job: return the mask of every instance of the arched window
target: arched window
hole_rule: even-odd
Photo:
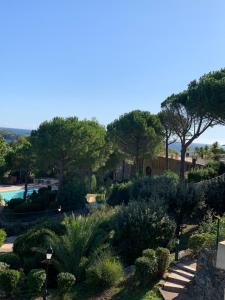
[[[147,166],[146,169],[146,176],[151,176],[152,174],[152,170],[150,166]]]

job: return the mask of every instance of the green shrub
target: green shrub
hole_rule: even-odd
[[[86,272],[87,282],[91,287],[99,289],[112,287],[114,285],[123,277],[123,268],[121,264],[115,257],[108,255],[102,255],[97,259],[96,259],[92,265],[88,268]]]
[[[163,176],[146,177],[142,178],[138,178],[138,179],[134,181],[131,191],[131,199],[142,202],[144,201],[148,202],[153,199],[160,199],[161,201],[168,202],[169,200],[174,194],[176,190],[177,181],[174,177],[166,175],[161,175]]]
[[[142,255],[143,257],[147,257],[151,260],[155,260],[156,258],[156,254],[155,250],[151,249],[145,249],[144,251],[143,249]]]
[[[142,251],[147,248],[167,247],[167,246],[171,241],[173,236],[175,225],[174,223],[161,209],[157,211],[151,207],[148,203],[144,202],[130,202],[127,207],[121,208],[119,212],[115,215],[113,227],[115,231],[113,241],[113,245],[118,249],[119,253],[125,261],[129,264],[133,264],[136,258],[140,257],[142,255]]]
[[[158,276],[161,277],[164,275],[167,270],[169,266],[170,260],[170,251],[166,248],[158,247],[156,250],[156,254],[158,265]]]
[[[130,191],[132,184],[132,182],[128,182],[126,183],[117,183],[114,185],[112,190],[107,201],[108,204],[112,206],[114,206],[122,204],[128,204],[128,203],[130,199]]]
[[[59,191],[59,195],[58,197],[60,200],[59,204],[61,205],[64,210],[77,209],[83,209],[86,203],[86,197],[85,199],[86,193],[86,189],[85,184],[79,181],[79,179],[75,179],[77,180],[70,181],[64,184],[63,188]]]
[[[57,279],[58,287],[61,294],[63,294],[67,292],[72,288],[76,281],[76,279],[74,275],[70,273],[66,272],[64,273],[62,272],[58,274]]]
[[[0,245],[1,247],[4,243],[6,238],[6,232],[2,229],[0,229]]]
[[[19,257],[14,253],[0,253],[0,262],[3,262],[7,264],[13,269],[17,269],[17,271],[20,267],[21,269],[21,265]]]
[[[156,256],[152,259],[148,258],[150,257],[144,256],[136,259],[135,264],[135,276],[140,283],[145,284],[152,282],[156,277],[157,273],[157,266],[158,268]]]
[[[11,294],[15,294],[15,293],[17,289],[21,274],[19,271],[11,269],[7,269],[1,273],[0,274],[0,289],[6,293],[7,295]]]
[[[34,250],[32,249],[36,247],[46,249],[49,245],[49,239],[55,237],[55,233],[52,231],[46,228],[36,227],[38,228],[33,228],[29,230],[23,234],[17,237],[17,238],[14,243],[13,249],[14,253],[18,255],[20,259],[25,271],[27,272],[31,270],[32,269],[40,268],[42,260],[45,258],[44,254],[32,251]]]
[[[7,268],[8,270],[10,266],[6,263],[2,262],[0,262],[0,273],[6,270]]]
[[[189,243],[189,247],[192,251],[195,256],[201,251],[201,249],[208,245],[210,245],[213,241],[217,240],[216,239],[215,235],[208,233],[196,233],[198,234],[193,234],[190,238]]]
[[[27,282],[29,290],[31,294],[38,294],[41,292],[46,280],[46,274],[45,270],[41,269],[34,269],[30,271],[27,278]]]

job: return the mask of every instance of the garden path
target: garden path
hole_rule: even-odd
[[[193,279],[195,275],[196,269],[196,263],[193,259],[188,261],[180,262],[176,264],[170,268],[169,272],[164,284],[163,285],[160,289],[160,291],[162,295],[165,300],[191,300],[185,293],[188,284],[190,284]]]

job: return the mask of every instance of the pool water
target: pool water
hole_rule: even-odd
[[[10,201],[12,199],[19,198],[23,198],[25,189],[20,189],[18,190],[14,190],[2,192],[0,192],[0,194],[4,200],[6,202]],[[30,195],[34,192],[32,191],[37,191],[37,189],[31,188],[29,188],[27,194],[28,195]]]

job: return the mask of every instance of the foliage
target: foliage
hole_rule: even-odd
[[[6,156],[9,150],[9,148],[7,144],[2,137],[1,135],[0,138],[0,168],[2,168],[4,166],[5,162]]]
[[[62,237],[55,235],[51,237],[51,243],[54,249],[55,265],[57,269],[61,272],[69,272],[75,275],[78,281],[82,278],[79,277],[82,272],[83,267],[81,263],[83,258],[88,256],[96,249],[105,242],[109,240],[110,236],[110,227],[107,225],[111,218],[114,211],[112,210],[107,210],[102,209],[94,212],[90,215],[83,217],[81,216],[77,217],[73,216],[69,217],[65,217],[64,224],[65,222],[66,232]]]
[[[129,264],[133,263],[136,258],[139,257],[144,249],[149,248],[166,247],[170,243],[173,236],[175,225],[173,221],[161,210],[153,210],[149,204],[144,202],[135,202],[129,203],[127,207],[123,207],[114,218],[114,229],[115,227],[114,243],[123,259],[127,261]]]
[[[129,113],[123,115],[118,119],[109,124],[107,128],[109,136],[111,140],[115,146],[124,157],[131,160],[135,163],[136,174],[143,174],[142,162],[145,157],[152,157],[156,152],[161,141],[162,137],[162,128],[158,117],[153,115],[146,111],[135,110]]]
[[[65,178],[73,178],[75,174],[83,178],[88,175],[88,176],[99,168],[106,161],[105,144],[105,137],[106,133],[104,127],[94,120],[90,121],[86,120],[80,121],[76,117],[63,119],[65,118],[56,117],[51,121],[42,123],[39,128],[31,133],[31,140],[37,159],[37,164],[40,169],[47,172],[52,172],[53,169],[55,174],[59,179],[60,184],[60,188],[64,183]]]
[[[143,284],[151,283],[156,277],[158,264],[157,266],[157,260],[156,255],[150,257],[148,256],[143,256],[136,259],[135,264],[135,275],[138,280]]]
[[[73,179],[75,180],[66,182],[60,190],[58,195],[59,203],[64,210],[77,209],[79,209],[84,208],[86,201],[85,197],[86,195],[86,190],[85,185],[81,183],[79,179]]]
[[[195,140],[209,128],[215,125],[219,124],[218,116],[209,112],[206,108],[207,106],[207,102],[213,98],[217,99],[217,97],[221,92],[222,90],[213,89],[217,86],[216,78],[212,79],[215,75],[210,74],[205,77],[210,76],[211,84],[213,81],[216,85],[212,86],[211,95],[208,91],[209,86],[203,84],[208,80],[204,81],[204,76],[198,81],[194,81],[189,84],[188,89],[178,94],[174,94],[167,98],[161,105],[163,111],[171,116],[171,126],[173,131],[179,139],[181,144],[181,151],[180,174],[180,181],[184,182],[185,176],[185,158],[186,152],[188,148],[192,143]],[[221,86],[225,91],[224,81],[218,81],[222,84]],[[222,103],[225,101],[223,99]]]
[[[156,199],[160,201],[161,203],[164,202],[168,202],[169,199],[175,194],[176,190],[177,183],[175,177],[170,176],[166,175],[150,177],[146,177],[140,178],[134,181],[131,191],[131,199],[137,201],[145,201],[149,202],[151,201],[155,202]]]
[[[37,227],[38,228],[33,228],[29,230],[25,233],[17,237],[17,238],[14,243],[13,250],[13,252],[19,256],[25,270],[26,271],[28,271],[32,269],[39,268],[42,260],[45,258],[44,254],[33,250],[40,248],[45,249],[48,247],[49,243],[49,239],[55,235],[55,233],[47,228]]]
[[[165,273],[167,270],[169,266],[170,260],[170,251],[166,248],[158,247],[156,250],[156,254],[158,266],[158,273],[159,277],[162,277]]]
[[[0,246],[2,246],[5,241],[6,237],[6,232],[2,229],[0,229]]]
[[[108,204],[112,206],[123,204],[128,204],[128,203],[130,199],[130,192],[132,184],[132,182],[130,181],[126,183],[118,183],[114,184],[114,185],[107,201]]]
[[[31,294],[35,294],[35,295],[40,293],[41,292],[46,280],[46,274],[45,270],[41,269],[34,269],[30,271],[27,277],[27,280],[28,288]]]
[[[193,234],[190,238],[189,243],[189,247],[192,251],[195,256],[201,251],[201,249],[208,245],[209,245],[214,241],[216,240],[216,236],[212,234],[205,232],[207,233],[199,233]]]
[[[103,252],[100,256],[95,259],[95,260],[87,270],[86,273],[87,278],[87,282],[90,286],[98,289],[111,287],[117,283],[123,276],[123,268],[120,262],[114,257],[109,253],[105,253]]]
[[[213,181],[206,184],[204,188],[205,188],[205,200],[206,204],[209,209],[213,209],[214,212],[220,215],[222,215],[225,211],[225,188],[224,179],[220,178],[216,179],[218,180],[213,180]]]
[[[67,292],[72,288],[76,281],[76,279],[74,275],[70,273],[67,272],[65,273],[62,272],[58,274],[57,278],[58,288],[61,294],[63,294]]]
[[[0,261],[0,274],[10,267],[7,263],[3,262]]]
[[[11,209],[16,213],[37,212],[48,209],[52,209],[57,207],[56,196],[56,191],[52,191],[50,187],[43,187],[38,190],[38,192],[34,191],[28,198],[29,199],[12,199],[8,202],[8,206],[10,210]]]
[[[206,167],[208,168],[196,168],[188,172],[188,181],[191,182],[199,182],[205,180],[207,180],[216,176],[218,176],[217,175],[216,171],[212,168],[210,167]]]
[[[0,289],[6,293],[7,295],[15,293],[21,276],[21,274],[19,271],[11,269],[7,269],[1,273],[0,274]]]
[[[14,253],[0,253],[0,262],[3,262],[7,264],[13,269],[17,269],[17,271],[20,267],[21,269],[21,265],[19,256]]]

